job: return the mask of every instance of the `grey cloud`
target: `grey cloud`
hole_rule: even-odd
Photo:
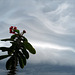
[[[58,65],[64,65],[71,66],[75,65],[75,63],[73,62],[75,62],[74,58],[75,56],[75,52],[68,50],[60,50],[48,48],[43,49],[41,48],[36,48],[35,46],[37,54],[35,56],[33,55],[30,56],[30,60],[27,62],[36,63],[44,63],[51,64],[55,65],[53,64]]]
[[[0,6],[3,8],[0,8],[1,9],[0,16],[1,14],[0,23],[0,30],[1,30],[0,34],[0,38],[10,37],[9,31],[8,30],[11,25],[16,26],[22,31],[22,30],[26,29],[27,33],[24,35],[30,40],[28,41],[32,44],[33,42],[37,44],[37,42],[41,45],[40,41],[41,42],[53,44],[64,47],[69,47],[73,49],[74,51],[75,47],[75,44],[74,46],[75,40],[75,34],[74,36],[75,29],[74,22],[75,18],[70,16],[74,13],[73,12],[74,6],[74,4],[73,3],[67,0],[59,0],[61,1],[57,0],[58,1],[54,0],[32,0],[34,1],[28,0],[24,0],[20,1],[16,0],[17,1],[13,0],[9,1],[10,0],[4,1],[5,0],[1,1],[0,0],[1,5]],[[38,53],[34,56],[31,55],[31,59],[28,59],[31,61],[37,63],[38,61],[38,63],[42,62],[58,64],[60,63],[60,65],[63,64],[63,65],[68,64],[73,65],[71,64],[75,65],[73,62],[74,62],[74,53],[71,49],[70,51],[68,50],[61,51],[61,48],[59,52],[56,48],[55,50],[48,48],[45,49],[40,47],[37,48],[34,46],[36,48],[37,52]],[[69,6],[65,8],[65,9],[61,11],[61,9],[58,11],[60,12],[56,12],[57,10],[63,6],[64,6],[65,3],[65,7],[67,5]],[[71,4],[72,3],[73,4],[72,7],[71,6],[70,8]],[[4,42],[3,45],[5,45]],[[6,10],[5,8],[6,6]],[[39,60],[38,58],[39,56]],[[71,58],[72,56],[72,60]],[[70,14],[71,12],[71,15]],[[66,17],[67,16],[69,17]],[[63,61],[64,60],[66,61]]]

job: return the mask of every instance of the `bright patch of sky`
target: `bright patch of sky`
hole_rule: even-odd
[[[32,61],[32,63],[41,63],[41,62],[57,64],[64,65],[75,65],[75,59],[74,61],[75,55],[75,9],[75,0],[20,0],[22,1],[18,0],[0,0],[0,39],[10,37],[9,28],[12,24],[12,26],[17,26],[20,31],[21,29],[21,31],[25,29],[28,32],[23,36],[27,36],[25,37],[28,38],[29,42],[34,46],[37,52],[37,54],[35,55],[31,55],[29,61]],[[0,46],[8,46],[11,44],[7,44],[0,42]]]

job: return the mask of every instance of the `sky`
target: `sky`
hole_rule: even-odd
[[[27,33],[23,35],[26,37],[36,50],[36,54],[34,55],[30,54],[30,59],[29,57],[28,63],[36,64],[45,63],[55,65],[71,66],[75,66],[75,59],[74,61],[75,55],[75,24],[74,26],[75,20],[75,0],[0,0],[0,39],[7,38],[9,38],[12,34],[9,33],[9,27],[11,26],[15,26],[22,32],[24,30],[26,30]],[[0,40],[0,47],[3,46],[8,46],[11,44],[8,42],[1,42]],[[2,55],[2,52],[1,53]]]

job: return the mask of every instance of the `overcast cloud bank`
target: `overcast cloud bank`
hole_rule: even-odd
[[[24,29],[26,29],[27,33],[25,35],[29,40],[29,41],[35,48],[37,53],[35,54],[37,55],[30,55],[30,60],[29,58],[28,62],[33,63],[46,63],[64,65],[75,65],[75,59],[74,61],[75,55],[75,23],[75,0],[43,0],[20,0],[22,1],[18,0],[1,0],[0,3],[0,21],[0,40],[1,38],[10,37],[10,35],[11,35],[8,30],[11,25],[16,26],[22,31]],[[7,44],[0,42],[0,46],[8,46],[11,44]]]

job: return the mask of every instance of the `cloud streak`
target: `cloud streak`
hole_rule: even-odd
[[[3,3],[4,5],[4,0],[2,1],[0,1],[1,5],[0,4],[1,8],[2,6],[0,16],[1,14],[0,21],[0,31],[1,29],[0,36],[1,34],[0,38],[10,37],[10,35],[7,29],[8,26],[8,30],[11,25],[17,26],[21,31],[24,29],[26,29],[27,33],[25,35],[28,39],[30,43],[34,46],[37,52],[37,54],[35,55],[31,55],[30,53],[30,57],[29,62],[35,63],[39,63],[43,62],[44,63],[48,63],[64,65],[75,65],[74,61],[75,53],[74,48],[75,50],[75,44],[74,46],[75,40],[75,24],[74,26],[75,17],[73,11],[74,11],[74,7],[75,5],[71,2],[67,0],[50,0],[32,0],[34,1],[28,0],[24,0],[20,1],[16,0],[10,0],[12,1],[7,0],[7,3],[6,1],[4,6]],[[1,43],[0,46],[9,46],[9,44]],[[6,6],[6,10],[5,8]]]

